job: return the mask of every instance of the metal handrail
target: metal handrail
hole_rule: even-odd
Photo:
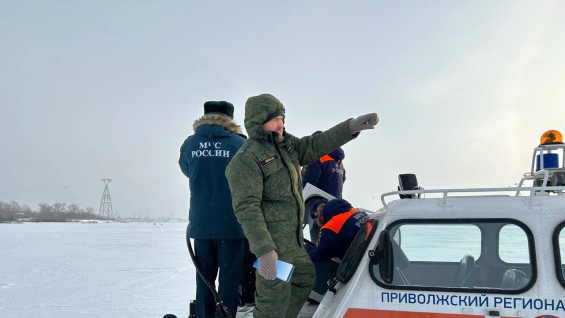
[[[497,192],[516,192],[516,197],[522,191],[530,191],[530,198],[532,198],[536,192],[549,191],[565,191],[565,186],[541,186],[539,187],[515,187],[493,188],[476,188],[454,189],[434,189],[428,190],[424,189],[420,190],[396,191],[388,192],[381,195],[381,201],[386,209],[389,207],[388,203],[385,201],[385,197],[393,195],[397,195],[401,194],[406,195],[415,194],[438,193],[443,193],[443,204],[447,204],[448,193],[474,193]]]

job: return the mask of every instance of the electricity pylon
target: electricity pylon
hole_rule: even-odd
[[[108,185],[110,181],[111,183],[111,179],[102,179],[102,180],[105,184],[105,188],[103,194],[100,204],[99,211],[99,215],[103,216],[107,218],[113,218],[112,206]]]

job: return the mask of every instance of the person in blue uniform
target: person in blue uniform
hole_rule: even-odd
[[[368,218],[368,214],[366,212],[353,208],[349,202],[343,199],[337,198],[329,201],[322,199],[314,200],[311,204],[310,209],[314,209],[318,212],[315,219],[320,228],[319,238],[316,245],[305,244],[305,249],[316,267],[316,283],[308,299],[312,302],[319,302],[327,290],[327,281],[335,277],[335,271],[338,265],[330,259],[336,257],[342,259],[358,231]]]
[[[342,198],[343,184],[346,179],[343,161],[345,157],[345,154],[341,147],[340,147],[325,155],[318,160],[303,167],[302,172],[302,182],[304,188],[308,182],[309,183],[337,198]],[[318,134],[322,131],[317,131],[311,135],[313,136]]]
[[[345,171],[343,161],[345,157],[345,154],[341,147],[340,147],[325,155],[316,161],[304,166],[301,171],[302,177],[303,188],[309,183],[336,198],[342,198],[343,185],[346,179]],[[309,227],[311,241],[316,242],[317,241],[320,228],[314,220],[311,217],[304,221]],[[317,131],[312,134],[312,136],[322,133],[321,131]],[[310,214],[306,214],[307,218]]]
[[[184,175],[189,178],[190,199],[188,236],[193,239],[196,259],[208,281],[214,284],[219,273],[218,293],[231,314],[235,318],[238,304],[238,292],[244,252],[244,232],[233,211],[231,194],[225,174],[226,166],[246,140],[239,126],[233,120],[234,105],[225,101],[209,101],[204,104],[204,115],[193,123],[194,134],[187,138],[180,149],[179,165]],[[197,318],[222,317],[216,310],[215,300],[212,293],[197,273],[196,282],[196,304]]]

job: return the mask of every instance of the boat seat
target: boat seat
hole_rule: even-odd
[[[454,287],[473,287],[474,283],[477,278],[479,273],[479,269],[475,265],[475,258],[471,255],[467,254],[464,255],[459,264],[459,267],[452,285]]]
[[[502,280],[500,286],[501,289],[512,290],[517,290],[521,289],[526,286],[529,282],[527,276],[522,270],[516,269],[507,269],[503,275]]]

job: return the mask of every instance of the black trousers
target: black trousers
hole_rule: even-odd
[[[231,313],[232,317],[236,316],[238,301],[238,290],[240,283],[240,279],[242,268],[244,245],[244,239],[234,239],[230,240],[216,239],[194,239],[195,256],[198,263],[208,281],[214,285],[218,277],[218,293],[223,302]],[[216,313],[216,308],[213,295],[199,275],[197,274],[196,280],[197,284],[196,299],[196,313],[198,318],[204,318],[221,317],[220,312]]]

